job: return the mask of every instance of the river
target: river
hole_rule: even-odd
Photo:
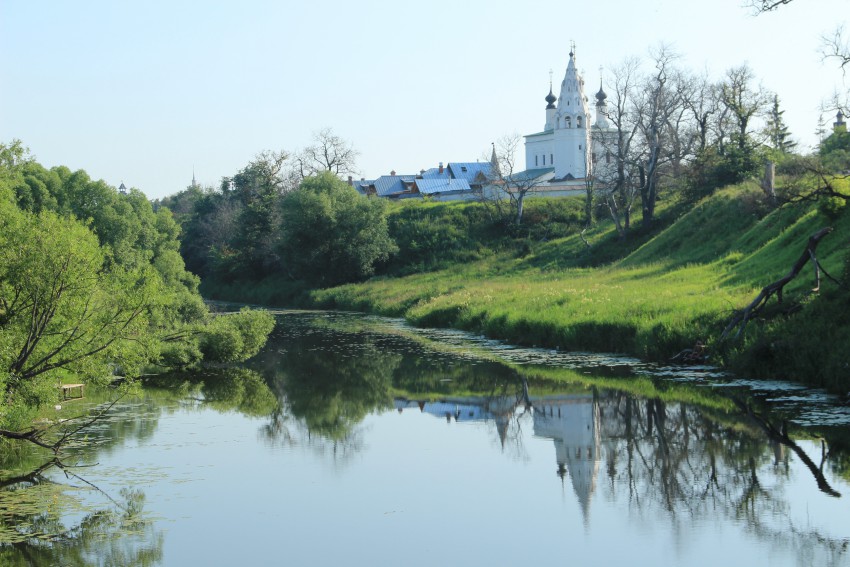
[[[850,412],[841,400],[820,391],[782,382],[752,382],[705,367],[664,367],[617,356],[520,348],[457,331],[414,329],[397,320],[347,313],[282,311],[266,349],[245,367],[147,378],[141,395],[121,400],[55,461],[35,450],[4,456],[0,479],[0,565],[369,565],[507,565],[528,562],[556,565],[716,566],[850,565]],[[74,403],[95,405],[106,400],[107,392]]]

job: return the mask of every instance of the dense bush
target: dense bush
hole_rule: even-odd
[[[317,176],[304,179],[299,189],[288,194],[281,201],[281,230],[278,248],[284,270],[296,279],[301,279],[319,286],[327,286],[362,279],[374,273],[376,265],[389,259],[397,250],[388,232],[384,201],[364,198],[352,188],[331,173],[326,172]]]

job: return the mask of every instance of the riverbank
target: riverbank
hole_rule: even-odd
[[[578,235],[536,244],[522,257],[505,254],[437,271],[369,281],[309,292],[311,307],[354,310],[404,318],[416,325],[464,329],[519,344],[563,349],[617,352],[661,362],[700,341],[708,345],[713,363],[775,378],[786,378],[844,392],[847,388],[845,373],[840,372],[848,355],[840,352],[813,352],[820,332],[843,338],[850,328],[845,321],[828,321],[832,307],[817,309],[817,304],[846,301],[835,297],[838,286],[831,281],[823,281],[823,297],[814,302],[808,294],[814,279],[808,267],[785,288],[785,306],[809,304],[792,316],[793,322],[782,316],[774,322],[753,321],[741,341],[720,342],[719,337],[732,312],[747,305],[763,286],[785,275],[804,249],[809,236],[826,225],[837,228],[818,248],[818,260],[828,273],[840,277],[847,252],[848,217],[828,218],[814,206],[767,210],[760,202],[758,188],[749,185],[725,190],[702,202],[618,261],[596,268],[581,267],[595,247],[610,247],[617,234],[604,222],[584,235],[591,246],[586,246]],[[806,328],[807,352],[797,352],[792,336],[794,326]],[[784,345],[776,341],[777,332],[789,339]]]
[[[570,211],[569,198],[550,205],[536,205],[538,219],[525,238],[494,242],[468,220],[478,214],[473,205],[423,204],[398,208],[389,219],[407,238],[430,242],[431,263],[388,270],[365,282],[315,290],[284,279],[222,285],[208,282],[201,287],[208,297],[272,305],[360,311],[403,318],[418,326],[458,328],[523,345],[562,349],[621,353],[653,361],[666,361],[699,341],[708,346],[709,362],[752,377],[789,379],[843,393],[847,391],[848,354],[834,345],[850,343],[850,296],[835,281],[824,277],[820,295],[810,293],[814,279],[808,266],[785,287],[782,306],[773,301],[766,313],[750,322],[741,340],[718,340],[732,313],[750,303],[762,287],[785,275],[804,250],[809,236],[828,225],[836,229],[821,242],[816,255],[822,267],[837,280],[847,276],[849,217],[846,211],[823,211],[812,203],[771,209],[757,185],[749,183],[723,190],[693,206],[663,204],[661,218],[652,231],[636,225],[626,239],[620,239],[611,221],[601,221],[591,229],[546,230],[545,210],[557,207]],[[467,235],[462,247],[444,237],[452,232]],[[409,226],[412,215],[418,215],[415,236]],[[409,253],[410,243],[399,254]]]

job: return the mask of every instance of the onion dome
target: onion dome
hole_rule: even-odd
[[[595,97],[597,100],[597,105],[601,105],[605,104],[605,99],[607,98],[607,94],[603,91],[601,80],[600,82],[600,88],[598,92],[596,93]]]
[[[547,110],[550,109],[554,109],[556,108],[554,104],[557,100],[552,91],[552,87],[550,83],[550,90],[548,94],[545,98],[545,99],[548,104],[546,108]]]

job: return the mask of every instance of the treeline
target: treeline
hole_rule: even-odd
[[[259,351],[274,324],[271,316],[263,312],[245,311],[234,315],[216,316],[210,312],[198,292],[199,278],[186,270],[178,249],[180,228],[166,208],[155,211],[146,197],[136,189],[123,194],[104,182],[91,179],[86,172],[60,167],[47,169],[34,160],[18,140],[8,144],[0,144],[0,393],[0,435],[29,430],[34,415],[42,406],[55,404],[58,394],[57,385],[63,381],[105,383],[117,375],[130,378],[153,368],[184,368],[207,361],[228,362],[243,360]]]
[[[691,203],[708,196],[719,188],[764,175],[768,162],[774,165],[776,174],[795,177],[785,186],[790,193],[808,193],[810,188],[799,178],[805,171],[816,175],[850,169],[850,156],[843,133],[832,134],[822,126],[819,133],[823,142],[815,154],[807,156],[797,154],[797,145],[786,123],[779,96],[764,89],[751,69],[745,65],[728,69],[718,80],[680,66],[676,53],[661,46],[646,60],[630,57],[607,73],[605,89],[608,131],[602,134],[602,155],[594,156],[596,166],[591,187],[596,201],[602,204],[623,238],[629,233],[636,208],[645,227],[656,218],[656,202],[666,194],[672,194]],[[774,188],[767,179],[764,186],[767,197],[776,203]],[[836,103],[831,112],[836,112],[840,106]]]
[[[180,248],[188,269],[201,277],[205,297],[271,304],[297,304],[308,290],[363,280],[374,275],[395,276],[426,271],[481,259],[500,252],[528,253],[531,242],[566,236],[582,227],[582,204],[574,199],[538,201],[529,206],[523,227],[514,227],[487,203],[424,203],[420,201],[388,202],[382,199],[366,197],[328,171],[302,180],[296,189],[284,190],[280,178],[257,174],[267,170],[262,155],[216,190],[193,187],[155,204],[175,211],[184,229]]]

